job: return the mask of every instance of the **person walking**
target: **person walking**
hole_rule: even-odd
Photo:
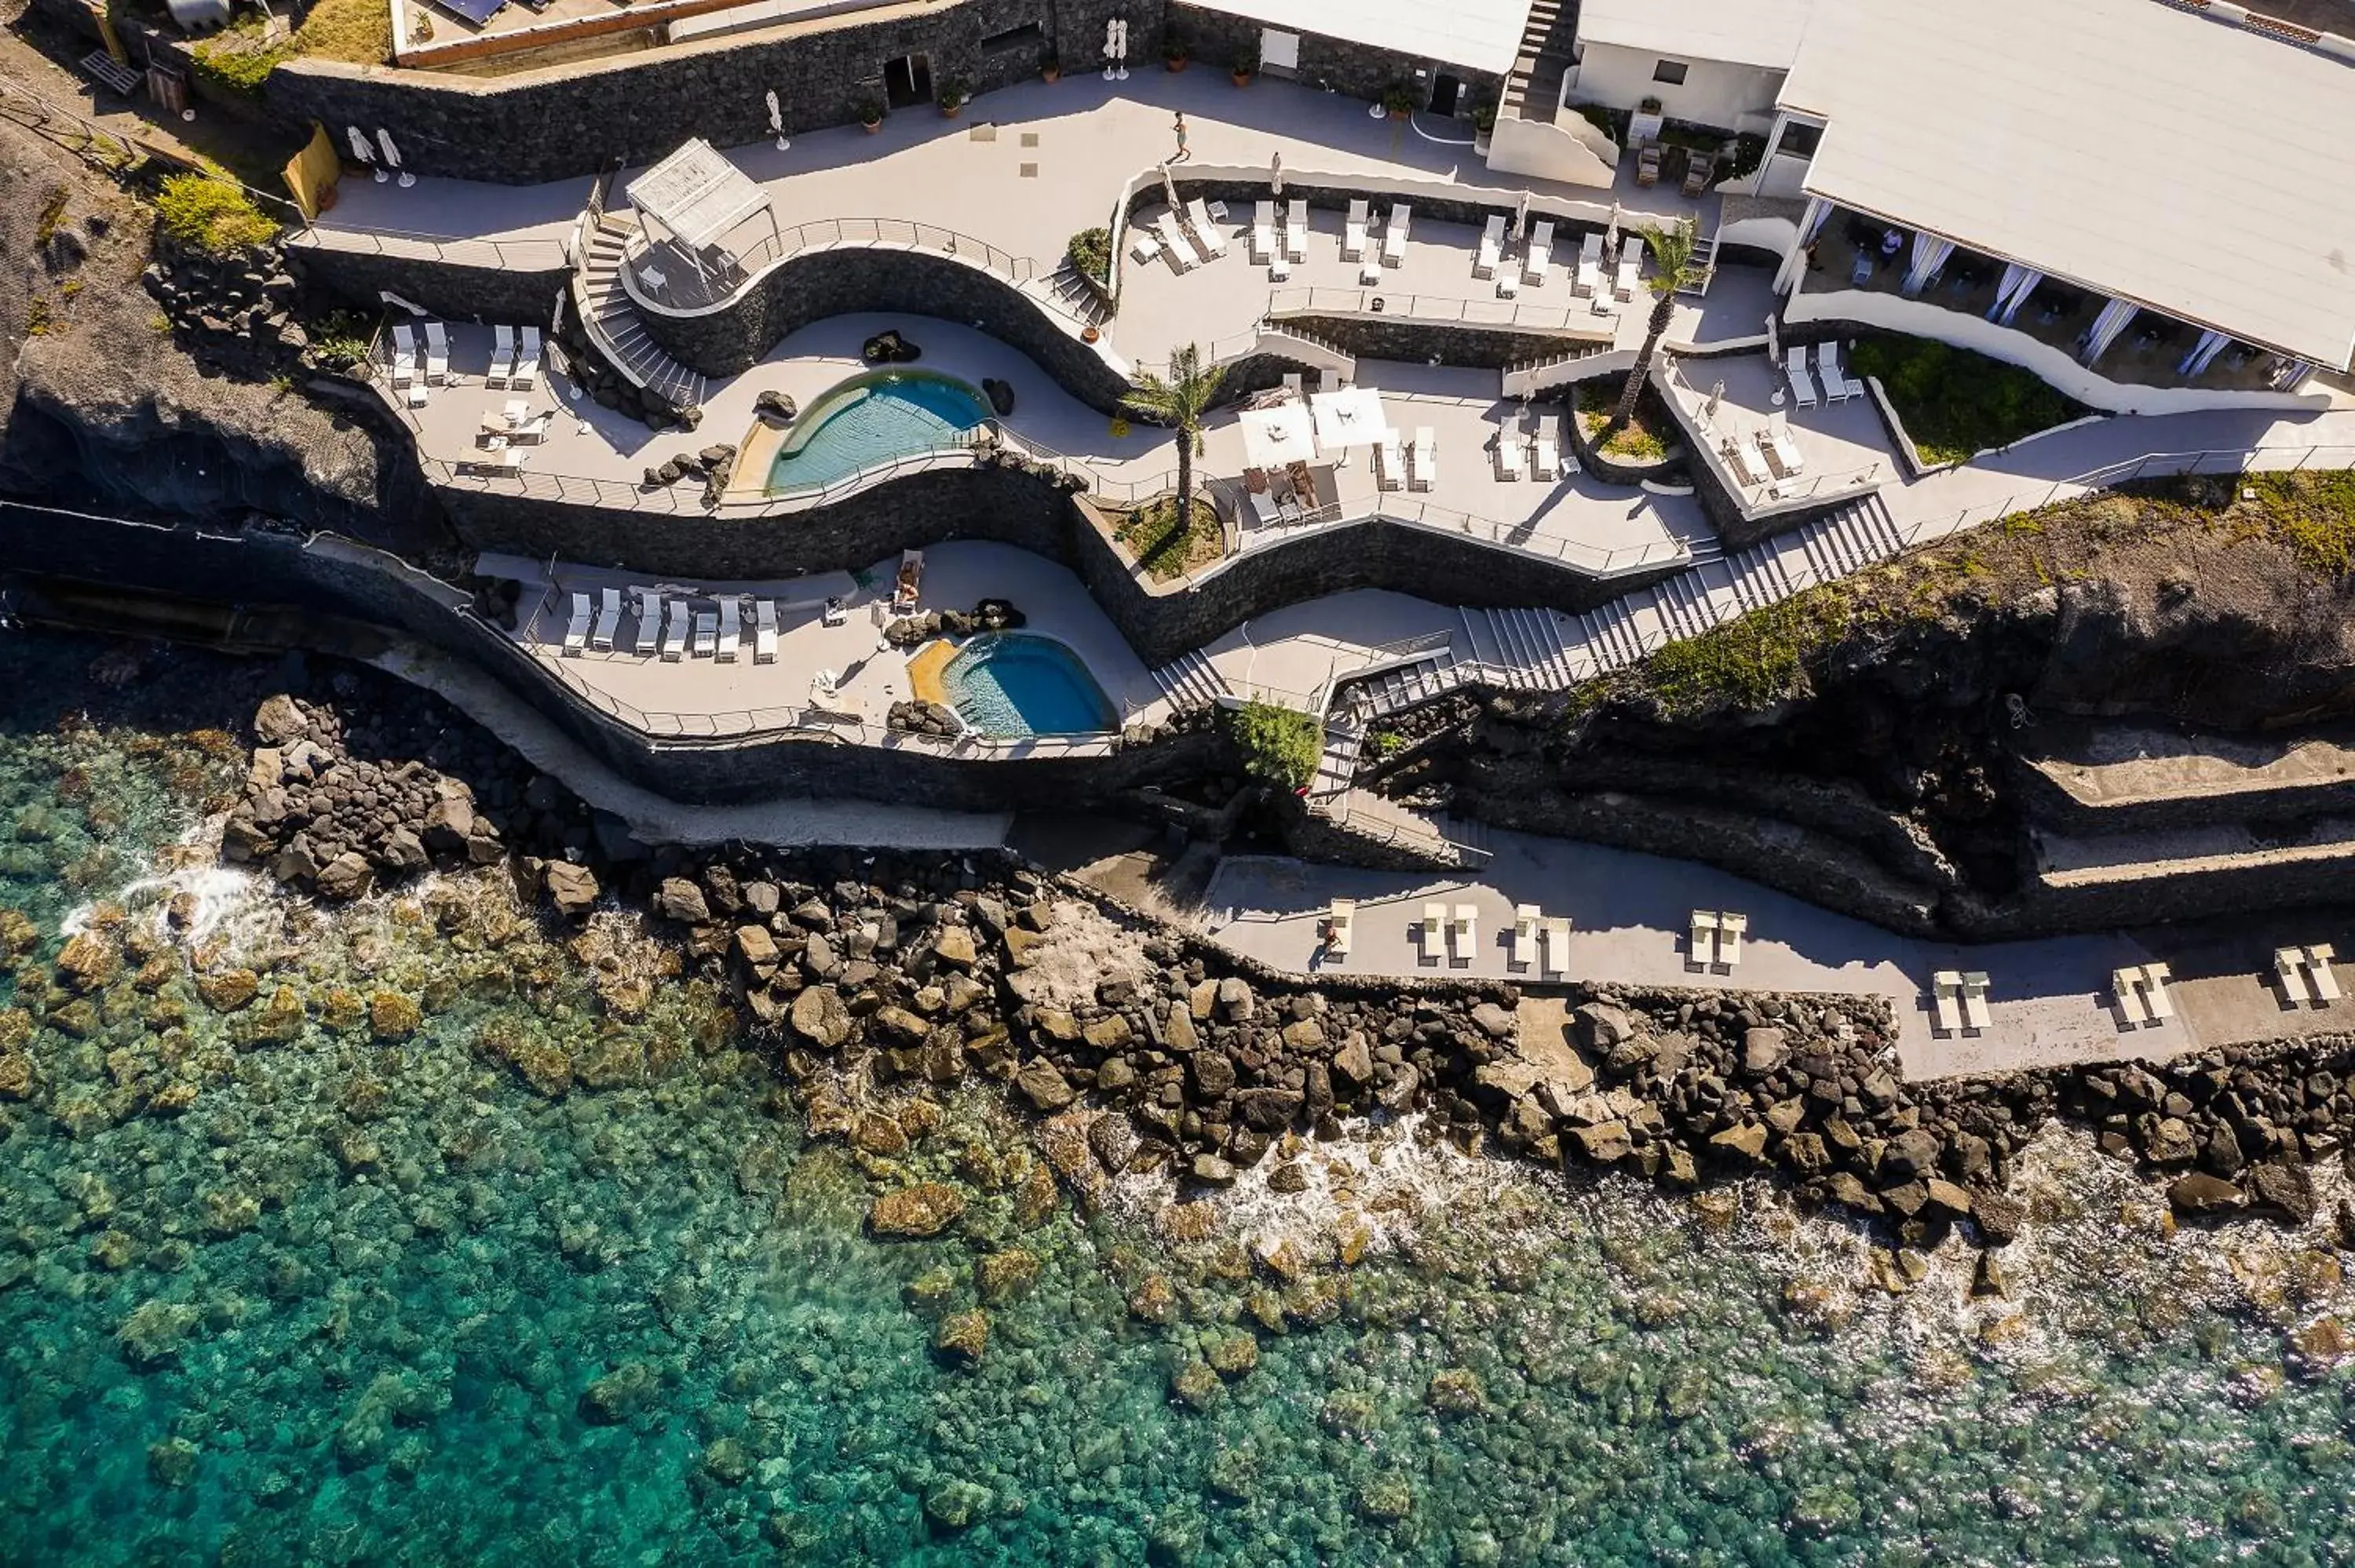
[[[1174,126],[1177,147],[1171,162],[1185,161],[1189,155],[1187,142],[1188,132],[1182,110],[1176,112]]]

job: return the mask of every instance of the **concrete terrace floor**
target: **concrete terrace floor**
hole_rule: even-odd
[[[1743,484],[1745,505],[1764,504],[1775,490],[1786,496],[1806,496],[1818,483],[1829,493],[1869,474],[1869,483],[1895,483],[1905,471],[1869,394],[1836,403],[1822,401],[1804,409],[1790,394],[1786,368],[1759,354],[1681,362],[1670,389],[1687,420],[1704,434],[1713,452],[1723,440],[1735,442],[1746,467],[1739,471],[1758,482]],[[1804,463],[1798,474],[1777,479],[1760,452],[1756,437],[1777,421],[1787,429]],[[1724,388],[1714,412],[1705,412],[1709,398],[1720,385]]]
[[[1539,981],[1557,978],[1508,966],[1513,907],[1526,902],[1573,921],[1566,978],[1629,984],[1878,995],[1891,999],[1900,1023],[1898,1059],[1906,1078],[1920,1079],[2123,1058],[2165,1060],[2209,1044],[2345,1030],[2355,1025],[2355,996],[2326,1008],[2286,1006],[2265,975],[2271,947],[2266,932],[2192,929],[2055,938],[1963,947],[1900,937],[1702,865],[1579,842],[1502,832],[1494,835],[1495,861],[1476,875],[1370,872],[1265,856],[1221,861],[1201,902],[1204,929],[1222,946],[1285,970],[1315,975],[1327,969],[1318,927],[1336,895],[1358,899],[1351,954],[1337,967],[1351,974]],[[1929,997],[1931,976],[1948,968],[1989,973],[1991,1027],[1984,1033],[1941,1034],[1934,1029]],[[2177,1020],[2131,1028],[2111,1001],[2112,970],[2159,959],[2172,965]],[[1689,914],[1696,908],[1746,913],[1750,930],[1737,970],[1702,969],[1687,963]],[[1424,902],[1475,905],[1477,942],[1468,958],[1425,962],[1419,932]],[[2347,938],[2343,916],[2280,916],[2310,941]]]

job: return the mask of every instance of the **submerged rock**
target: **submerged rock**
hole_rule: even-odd
[[[879,1236],[924,1238],[940,1234],[962,1216],[967,1204],[964,1196],[956,1189],[939,1182],[920,1182],[877,1197],[869,1208],[868,1221],[870,1231]]]

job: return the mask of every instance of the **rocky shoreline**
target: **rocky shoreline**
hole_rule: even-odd
[[[904,1139],[860,1104],[868,1091],[989,1078],[1049,1123],[1041,1141],[1064,1181],[1084,1195],[1123,1173],[1169,1172],[1191,1189],[1221,1187],[1271,1158],[1270,1186],[1283,1192],[1305,1139],[1340,1138],[1351,1118],[1423,1113],[1428,1135],[1545,1164],[1620,1168],[1676,1188],[1771,1172],[1804,1204],[1833,1204],[1887,1227],[1899,1266],[1964,1222],[1987,1245],[2016,1236],[2025,1215],[2005,1190],[2016,1155],[2054,1118],[2085,1127],[2108,1152],[2161,1175],[2177,1213],[2208,1216],[2248,1210],[2302,1224],[2317,1209],[2306,1165],[2345,1150],[2355,1121],[2355,1043],[2342,1037],[2205,1053],[2158,1067],[2131,1065],[1912,1085],[1898,1078],[1886,1004],[1873,999],[1572,986],[1542,997],[1508,985],[1292,977],[1261,969],[1086,889],[1008,860],[947,864],[888,854],[643,847],[460,719],[340,717],[336,706],[279,695],[255,714],[253,766],[224,830],[224,854],[328,902],[346,900],[427,866],[508,863],[519,894],[578,922],[609,895],[650,911],[682,941],[686,969],[727,985],[803,1093],[814,1128],[884,1153]]]

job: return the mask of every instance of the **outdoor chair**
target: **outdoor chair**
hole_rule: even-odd
[[[693,615],[692,652],[695,658],[709,658],[716,653],[719,616],[716,611],[699,610]]]
[[[449,378],[448,350],[446,326],[439,321],[428,321],[423,326],[426,347],[425,380],[430,385],[445,385]]]
[[[1990,986],[1989,977],[1984,972],[1973,971],[1962,976],[1960,1000],[1966,1025],[1975,1033],[1984,1033],[1992,1023],[1987,998]]]
[[[511,325],[501,323],[494,325],[494,349],[485,378],[486,385],[495,387],[505,387],[513,367],[517,344],[515,330]]]
[[[2328,944],[2308,947],[2307,950],[2308,977],[2318,998],[2325,1003],[2341,999],[2343,992],[2332,970],[2332,961],[2335,957],[2335,948]]]
[[[2156,1020],[2163,1022],[2174,1018],[2175,1010],[2166,986],[2172,975],[2169,966],[2163,962],[2154,962],[2144,967],[2142,973],[2146,998],[2150,1014]]]
[[[1713,966],[1719,921],[1717,914],[1711,911],[1693,910],[1690,916],[1687,961],[1688,968],[1706,969]]]
[[[1380,284],[1382,277],[1382,268],[1380,249],[1369,247],[1359,260],[1359,280],[1362,286],[1370,288]]]
[[[1730,435],[1720,441],[1719,451],[1742,483],[1753,488],[1767,485],[1773,476],[1760,472],[1761,465],[1753,463],[1743,443]]]
[[[1416,427],[1413,438],[1409,488],[1430,492],[1435,483],[1435,435],[1432,426]]]
[[[1874,273],[1876,265],[1875,259],[1869,250],[1859,249],[1855,253],[1852,264],[1850,281],[1852,287],[1861,288],[1870,282]]]
[[[1697,198],[1706,190],[1710,175],[1714,166],[1714,157],[1697,151],[1688,150],[1681,194],[1688,198]]]
[[[778,652],[778,628],[775,600],[764,598],[754,600],[755,664],[775,663]]]
[[[1544,954],[1542,967],[1545,973],[1555,975],[1567,973],[1568,950],[1572,922],[1568,917],[1556,916],[1548,918],[1544,923]]]
[[[1780,477],[1795,477],[1805,470],[1804,455],[1790,432],[1786,416],[1778,413],[1769,418],[1761,434],[1761,444],[1771,467],[1776,470]]]
[[[1195,253],[1186,238],[1174,211],[1166,211],[1153,219],[1152,229],[1159,238],[1161,249],[1168,256],[1174,271],[1181,274],[1190,270],[1196,261]]]
[[[591,650],[602,652],[610,652],[613,649],[623,612],[622,596],[619,588],[608,586],[602,590],[598,615],[591,641]]]
[[[1423,962],[1436,963],[1444,960],[1447,938],[1446,906],[1436,901],[1423,905],[1419,933]]]
[[[1325,949],[1329,958],[1337,960],[1346,959],[1349,952],[1355,906],[1355,900],[1337,897],[1332,900],[1326,927]]]
[[[1518,482],[1521,478],[1522,444],[1518,433],[1508,427],[1500,430],[1496,440],[1495,454],[1497,477],[1502,482]]]
[[[1367,251],[1369,204],[1366,199],[1360,198],[1350,201],[1347,213],[1341,247],[1341,256],[1344,260],[1360,260]]]
[[[1382,491],[1398,491],[1403,489],[1406,482],[1406,471],[1398,431],[1386,431],[1377,450],[1378,484]]]
[[[1305,263],[1306,260],[1307,241],[1310,225],[1307,204],[1305,198],[1291,199],[1286,211],[1284,237],[1286,259],[1293,263]]]
[[[2135,966],[2115,969],[2113,976],[2113,990],[2118,1011],[2128,1026],[2139,1026],[2148,1022],[2148,1016],[2144,1007],[2137,989],[2142,980],[2142,970]]]
[[[562,641],[562,652],[568,656],[578,656],[587,645],[591,629],[591,601],[587,592],[574,591],[570,596],[570,619]]]
[[[2286,1002],[2293,1006],[2305,1004],[2311,998],[2304,980],[2303,966],[2306,958],[2302,949],[2293,947],[2276,948],[2275,956],[2275,969]]]
[[[415,334],[409,323],[395,323],[390,330],[393,345],[389,366],[391,384],[397,387],[409,387],[415,378],[419,357]]]
[[[1604,236],[1600,230],[1588,232],[1582,238],[1573,281],[1573,293],[1583,296],[1596,296],[1601,285],[1602,261],[1604,246]]]
[[[718,662],[732,662],[737,661],[741,647],[741,599],[737,594],[719,595],[718,601]]]
[[[1657,143],[1647,144],[1641,149],[1638,155],[1637,182],[1639,185],[1647,187],[1657,184],[1660,176],[1662,166],[1662,149]]]
[[[1506,218],[1499,215],[1490,215],[1479,241],[1473,270],[1474,278],[1486,280],[1495,276],[1501,260],[1505,237]]]
[[[1644,242],[1640,235],[1629,234],[1623,238],[1617,260],[1613,291],[1615,298],[1623,302],[1633,302],[1640,281],[1640,270],[1644,254]]]
[[[1548,281],[1551,265],[1550,258],[1556,225],[1550,220],[1540,220],[1535,225],[1527,246],[1521,273],[1523,281],[1532,287],[1543,287]]]
[[[1288,280],[1291,264],[1287,255],[1279,248],[1269,258],[1267,265],[1268,275],[1271,281],[1281,282]]]
[[[1275,204],[1271,200],[1261,200],[1256,203],[1254,223],[1252,230],[1251,251],[1253,260],[1272,263],[1279,257],[1275,234]]]
[[[660,656],[666,662],[677,662],[684,656],[687,641],[689,609],[685,600],[672,599],[666,603],[666,618]]]
[[[507,379],[508,387],[513,389],[528,391],[534,387],[543,351],[541,333],[538,326],[526,326],[521,329],[518,350]]]
[[[1532,438],[1532,457],[1533,477],[1541,481],[1554,481],[1560,478],[1561,466],[1556,440],[1550,433],[1541,429]]]
[[[1804,345],[1793,344],[1786,349],[1785,359],[1786,373],[1794,400],[1797,407],[1804,409],[1816,408],[1818,400],[1816,387],[1808,369],[1806,350]]]
[[[634,607],[637,624],[634,651],[639,657],[651,657],[658,651],[663,604],[661,598],[652,588],[634,586],[629,590]]]
[[[1536,905],[1522,904],[1516,906],[1514,925],[1512,928],[1509,962],[1514,968],[1526,969],[1533,966],[1539,939],[1538,933],[1540,911]]]
[[[1468,903],[1459,903],[1454,907],[1453,936],[1455,941],[1455,957],[1460,961],[1469,963],[1477,954],[1476,906]]]
[[[1223,256],[1226,249],[1226,238],[1212,220],[1202,197],[1197,196],[1188,203],[1185,209],[1188,226],[1206,261]]]
[[[1730,972],[1737,968],[1742,961],[1743,938],[1746,932],[1747,919],[1746,915],[1725,911],[1719,916],[1717,951],[1717,967]]]
[[[1248,490],[1246,493],[1255,519],[1262,525],[1273,524],[1282,520],[1282,508],[1274,497],[1263,490]]]
[[[1957,971],[1946,970],[1934,973],[1933,982],[1933,1004],[1936,1028],[1945,1034],[1958,1034],[1963,1029],[1964,1022],[1959,1001],[1963,976]]]
[[[1412,218],[1412,206],[1404,202],[1397,202],[1390,210],[1384,231],[1382,260],[1384,266],[1395,268],[1402,265]]]

